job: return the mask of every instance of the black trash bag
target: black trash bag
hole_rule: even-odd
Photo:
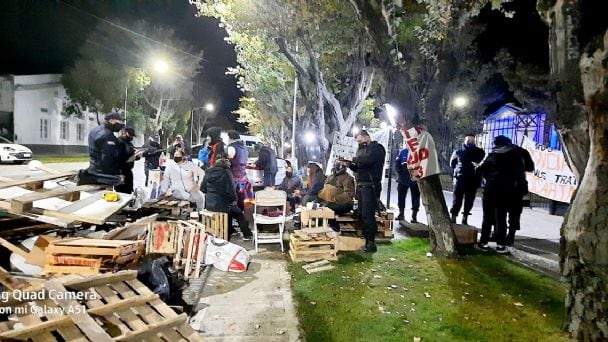
[[[151,255],[146,255],[143,259],[138,272],[138,279],[156,294],[167,304],[171,306],[179,306],[183,307],[185,312],[190,312],[192,306],[187,304],[183,299],[182,292],[186,287],[186,282],[181,275],[173,266],[171,261],[167,256]]]

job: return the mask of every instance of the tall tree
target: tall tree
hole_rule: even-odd
[[[573,171],[579,179],[579,186],[562,225],[560,263],[562,275],[566,280],[569,287],[566,300],[568,319],[567,329],[577,340],[592,341],[608,340],[608,210],[608,100],[608,23],[604,16],[608,9],[605,2],[561,0],[557,1],[539,1],[538,6],[550,28],[549,38],[552,86],[556,102],[555,120],[563,142],[565,155]]]
[[[146,126],[139,129],[159,131],[160,128],[175,128],[177,120],[192,107],[192,80],[197,73],[203,53],[195,51],[189,44],[176,38],[172,29],[157,25],[151,25],[144,21],[139,21],[129,25],[115,21],[100,23],[89,36],[80,53],[80,59],[65,73],[64,82],[75,113],[86,108],[94,112],[106,112],[123,109],[126,101],[128,115],[135,114],[135,120]]]

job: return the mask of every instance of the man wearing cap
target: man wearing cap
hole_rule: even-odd
[[[133,127],[126,127],[121,130],[119,138],[119,156],[118,161],[121,171],[124,177],[124,183],[115,187],[116,191],[129,194],[133,192],[133,169],[135,160],[139,160],[141,156],[141,152],[136,152],[135,148],[132,143],[133,138],[136,136]]]
[[[119,176],[121,171],[119,165],[116,161],[119,154],[119,142],[114,133],[119,132],[124,126],[123,122],[124,120],[119,113],[110,113],[105,116],[104,122],[91,130],[88,136],[88,147],[90,158],[90,164],[86,174],[79,175],[79,184],[84,184],[99,183],[115,185],[119,184],[120,180]]]
[[[160,165],[159,164],[161,155],[163,150],[160,144],[160,136],[157,134],[151,135],[148,142],[142,146],[143,154],[145,161],[144,169],[145,173],[145,185],[148,186],[149,171],[159,169]]]

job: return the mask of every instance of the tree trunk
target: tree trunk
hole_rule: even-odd
[[[608,209],[606,205],[608,201],[608,69],[605,65],[608,61],[608,31],[604,36],[603,49],[598,49],[591,57],[583,57],[580,64],[585,100],[588,109],[590,148],[589,158],[580,184],[570,210],[562,228],[562,253],[560,262],[563,276],[568,280],[569,289],[566,300],[566,307],[569,320],[567,329],[578,340],[595,341],[608,339]]]
[[[450,257],[456,256],[455,241],[454,235],[447,207],[441,186],[439,174],[426,177],[418,181],[422,200],[426,213],[428,225],[430,232],[430,240],[432,252],[439,255]]]
[[[550,26],[550,38],[551,70],[554,81],[557,106],[556,117],[564,145],[564,152],[574,173],[579,177],[579,185],[561,229],[560,264],[562,275],[568,286],[565,306],[568,317],[566,327],[575,339],[586,341],[608,340],[608,206],[608,101],[608,71],[606,67],[608,60],[608,33],[604,34],[603,45],[595,43],[600,47],[583,47],[587,51],[595,51],[592,56],[580,58],[579,35],[582,24],[580,2],[573,0],[558,0],[547,13],[546,19]]]

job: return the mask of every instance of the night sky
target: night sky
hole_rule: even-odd
[[[218,22],[210,18],[195,18],[196,9],[185,0],[176,1],[168,0],[129,1],[123,0],[106,1],[98,0],[79,1],[21,0],[0,0],[0,22],[2,26],[0,33],[0,74],[23,74],[62,73],[78,59],[80,47],[84,43],[89,32],[101,22],[96,16],[110,20],[115,18],[124,21],[144,19],[149,22],[172,27],[175,31],[177,37],[204,51],[202,68],[195,81],[195,86],[204,89],[209,89],[209,94],[218,94],[220,98],[218,119],[211,123],[228,128],[234,125],[235,119],[230,112],[238,108],[238,99],[241,95],[236,86],[234,77],[224,75],[227,66],[236,66],[236,59],[233,47],[223,42],[226,32],[218,27]]]

